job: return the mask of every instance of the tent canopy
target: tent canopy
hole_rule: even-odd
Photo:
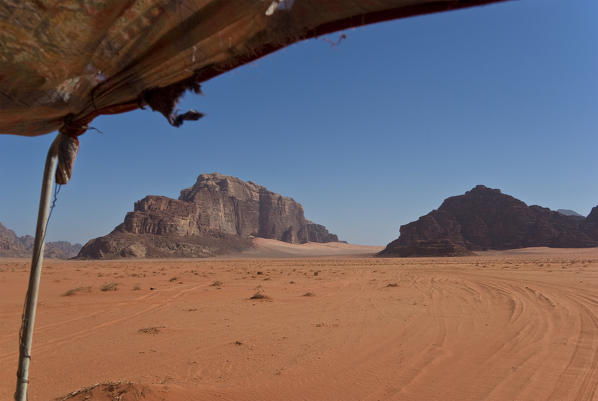
[[[490,3],[500,0],[86,0],[2,0],[0,4],[0,133],[35,136],[61,129],[74,136],[84,133],[88,123],[98,115],[125,112],[147,105],[167,116],[173,125],[179,125],[183,120],[200,118],[199,112],[179,116],[174,113],[176,101],[186,89],[198,90],[201,82],[298,41],[344,29],[381,21]]]

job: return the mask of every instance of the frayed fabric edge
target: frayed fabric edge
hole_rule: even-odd
[[[195,110],[190,110],[184,113],[179,113],[176,109],[177,104],[183,95],[187,90],[197,94],[202,94],[198,73],[194,73],[191,77],[167,86],[145,90],[138,99],[139,105],[143,109],[146,104],[154,111],[159,112],[164,115],[170,124],[175,127],[179,127],[186,121],[194,121],[198,120],[204,116],[204,114]]]

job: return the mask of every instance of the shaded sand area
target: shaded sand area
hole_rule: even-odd
[[[291,259],[202,260],[48,261],[44,269],[33,350],[29,400],[220,400],[327,400],[480,401],[598,400],[598,250],[558,250],[536,249],[513,252],[496,252],[473,257],[433,259],[313,258]],[[0,400],[10,400],[14,389],[18,329],[28,273],[27,259],[0,259]],[[67,393],[102,382],[118,382],[122,384],[94,386],[66,398]]]

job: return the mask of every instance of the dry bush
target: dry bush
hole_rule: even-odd
[[[70,289],[61,295],[64,296],[72,296],[80,292],[91,292],[91,287],[79,287],[71,289]]]
[[[105,292],[108,291],[116,291],[117,289],[118,284],[114,282],[110,282],[105,284],[100,287],[100,290]]]
[[[161,328],[165,328],[165,326],[158,326],[154,327],[149,327],[143,328],[138,330],[138,333],[143,334],[150,334],[155,335],[159,333]]]
[[[302,295],[305,297],[311,297],[315,296],[315,294],[311,292],[307,291],[309,292],[307,292],[304,294]]]
[[[270,300],[272,299],[268,296],[259,291],[249,298],[252,300]]]
[[[210,286],[219,287],[220,287],[224,284],[220,281],[217,280],[215,281],[211,284],[210,285]]]

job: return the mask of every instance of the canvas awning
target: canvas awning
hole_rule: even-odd
[[[188,0],[60,0],[49,1],[29,0],[1,0],[0,5],[0,133],[33,136],[51,132],[68,125],[67,133],[75,136],[85,131],[87,124],[98,115],[126,112],[147,104],[168,116],[175,125],[185,119],[197,119],[199,114],[173,116],[174,102],[185,89],[199,89],[199,83],[295,42],[343,29],[381,21],[496,2],[501,0]]]

